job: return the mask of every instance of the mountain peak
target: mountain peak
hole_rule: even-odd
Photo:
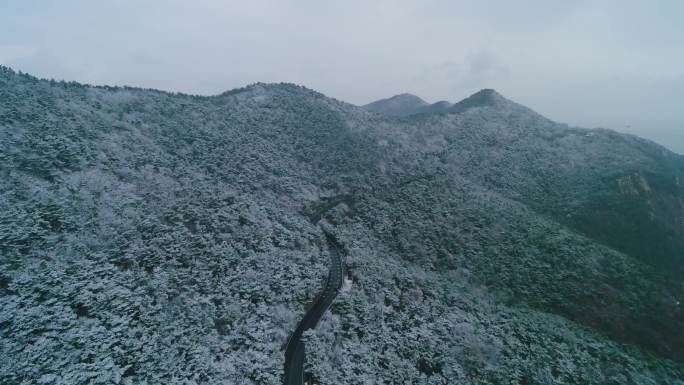
[[[496,90],[489,88],[484,88],[470,96],[469,98],[477,98],[489,100],[504,99]]]
[[[391,97],[373,102],[363,106],[368,110],[390,116],[407,116],[415,113],[429,104],[419,97],[409,93],[403,93]]]
[[[427,105],[428,103],[421,98],[413,94],[409,93],[403,93],[396,95],[384,100],[397,100],[406,101],[418,104]]]
[[[368,104],[362,107],[368,110],[378,113],[390,116],[404,117],[417,114],[443,111],[447,109],[452,105],[448,102],[442,101],[434,104],[430,104],[419,97],[415,95],[407,93],[402,93],[386,99],[382,99]]]
[[[450,112],[462,112],[468,109],[476,107],[492,107],[501,106],[513,103],[501,95],[493,89],[486,88],[477,92],[450,107]]]

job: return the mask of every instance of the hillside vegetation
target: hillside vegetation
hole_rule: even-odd
[[[321,384],[494,383],[535,384],[682,384],[684,376],[684,270],[684,158],[651,142],[606,130],[586,130],[557,124],[487,89],[440,112],[398,117],[383,116],[292,84],[258,84],[209,97],[41,80],[2,67],[0,79],[0,383],[7,384],[251,384],[279,384],[283,366],[283,345],[327,276],[328,251],[322,227],[336,236],[346,251],[353,287],[339,296],[317,330],[307,334],[307,368]],[[311,225],[310,217],[321,212],[320,226]]]

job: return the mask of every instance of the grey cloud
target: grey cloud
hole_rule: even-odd
[[[506,66],[498,61],[492,53],[482,51],[469,56],[465,63],[461,67],[453,65],[446,69],[447,76],[455,81],[454,86],[455,89],[463,88],[484,87],[488,87],[490,83],[493,83],[510,75],[510,69]]]

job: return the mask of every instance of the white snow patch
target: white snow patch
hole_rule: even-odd
[[[349,279],[345,277],[343,283],[341,290],[342,293],[347,293],[351,291],[352,287],[352,280]]]

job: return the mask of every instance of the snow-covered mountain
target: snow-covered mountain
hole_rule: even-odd
[[[494,90],[484,89],[451,106],[446,114],[419,114],[406,123],[394,123],[393,132],[384,133],[413,151],[425,154],[437,154],[451,173],[465,175],[471,180],[503,195],[521,202],[579,232],[610,246],[661,270],[670,272],[680,279],[684,277],[684,204],[681,177],[684,166],[684,157],[644,139],[603,129],[588,130],[556,123],[519,104],[505,98]]]
[[[352,281],[314,331],[307,334],[307,369],[318,383],[440,383],[681,384],[684,377],[684,311],[681,305],[684,250],[684,158],[652,142],[603,129],[589,130],[557,124],[487,89],[435,113],[404,114],[403,120],[384,116],[291,84],[257,84],[209,97],[118,87],[98,87],[42,80],[1,68],[0,77],[0,383],[110,384],[175,383],[280,384],[286,339],[321,286],[329,258],[323,227],[344,247]],[[317,226],[310,221],[313,214],[325,212]]]
[[[382,99],[363,106],[367,110],[382,114],[389,116],[405,117],[406,116],[424,113],[430,113],[446,111],[452,104],[446,101],[441,101],[431,104],[426,102],[417,96],[407,93],[403,93],[386,99]]]
[[[484,89],[457,103],[451,103],[447,101],[441,101],[431,104],[426,102],[418,96],[407,93],[397,95],[370,103],[363,106],[367,110],[388,116],[405,117],[421,114],[442,113],[459,113],[473,107],[481,107],[488,106],[492,107],[505,108],[505,105],[514,105],[516,104],[508,100],[492,89]]]

